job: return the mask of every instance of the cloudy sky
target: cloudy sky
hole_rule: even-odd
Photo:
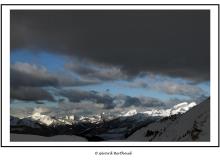
[[[156,107],[162,108],[171,106],[182,101],[191,101],[200,102],[210,95],[210,13],[206,10],[171,10],[68,10],[11,10],[10,28],[11,34],[11,65],[10,69],[11,73],[11,111],[14,114],[28,114],[33,111],[36,107],[49,112],[57,112],[67,114],[94,114],[103,112],[119,112],[133,108],[140,110],[144,110]]]

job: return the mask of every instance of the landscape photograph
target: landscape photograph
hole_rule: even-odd
[[[10,93],[10,142],[17,142],[147,142],[210,142],[210,14],[210,10],[180,10],[114,9],[99,9],[43,10],[11,9],[10,14],[10,54]]]

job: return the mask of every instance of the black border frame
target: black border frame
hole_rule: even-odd
[[[32,6],[37,5],[41,6],[44,5],[46,6],[51,5],[59,5],[63,6],[66,5],[66,6],[70,5],[77,6],[81,5],[83,6],[87,5],[92,6],[110,6],[108,5],[117,6],[115,5],[124,6],[122,5],[126,6],[131,5],[138,6],[149,5],[149,6],[156,5],[154,6],[163,5],[167,6],[165,5],[175,6],[173,5],[180,6],[197,6],[206,5],[217,6],[218,8],[218,97],[219,95],[219,66],[220,68],[219,61],[219,12],[220,14],[219,9],[220,4],[1,4],[1,128],[1,147],[9,148],[20,147],[22,148],[27,147],[38,147],[36,148],[43,147],[78,147],[82,148],[84,147],[89,148],[98,147],[96,148],[111,147],[125,147],[127,148],[132,147],[136,148],[141,147],[141,148],[156,147],[161,148],[166,147],[170,148],[171,147],[185,147],[183,148],[190,147],[194,148],[197,147],[206,147],[213,148],[220,147],[219,132],[220,128],[219,119],[220,121],[219,112],[219,97],[218,100],[218,145],[216,146],[131,146],[133,145],[127,146],[122,146],[124,145],[116,146],[3,146],[2,141],[2,10],[3,6],[16,5],[22,5],[26,6],[28,5]],[[211,44],[211,39],[210,42]]]

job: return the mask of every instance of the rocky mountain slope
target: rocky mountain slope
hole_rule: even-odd
[[[152,123],[147,126],[140,129],[135,132],[130,136],[127,139],[127,141],[210,141],[210,98],[194,107],[187,112],[181,115],[172,115],[168,117],[164,118],[157,122]]]

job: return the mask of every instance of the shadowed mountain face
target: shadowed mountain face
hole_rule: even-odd
[[[104,117],[99,117],[99,120],[94,120],[95,117],[86,117],[76,120],[68,118],[62,119],[55,119],[55,118],[43,115],[38,119],[36,119],[36,115],[22,119],[11,117],[11,141],[37,141],[38,138],[41,141],[79,141],[87,139],[89,141],[99,141],[120,140],[124,141],[125,139],[129,141],[210,141],[210,99],[208,99],[198,105],[194,106],[191,104],[182,103],[174,106],[173,109],[152,111],[149,115],[149,111],[140,113],[133,111],[131,111],[121,116],[111,119]],[[72,136],[74,135],[86,138],[85,139]],[[162,112],[166,116],[161,116]],[[51,122],[49,125],[48,121]]]
[[[151,124],[138,130],[129,137],[126,139],[129,141],[210,141],[210,98],[208,98],[208,99],[193,108],[187,112],[179,116],[172,116],[164,118],[157,122]]]

